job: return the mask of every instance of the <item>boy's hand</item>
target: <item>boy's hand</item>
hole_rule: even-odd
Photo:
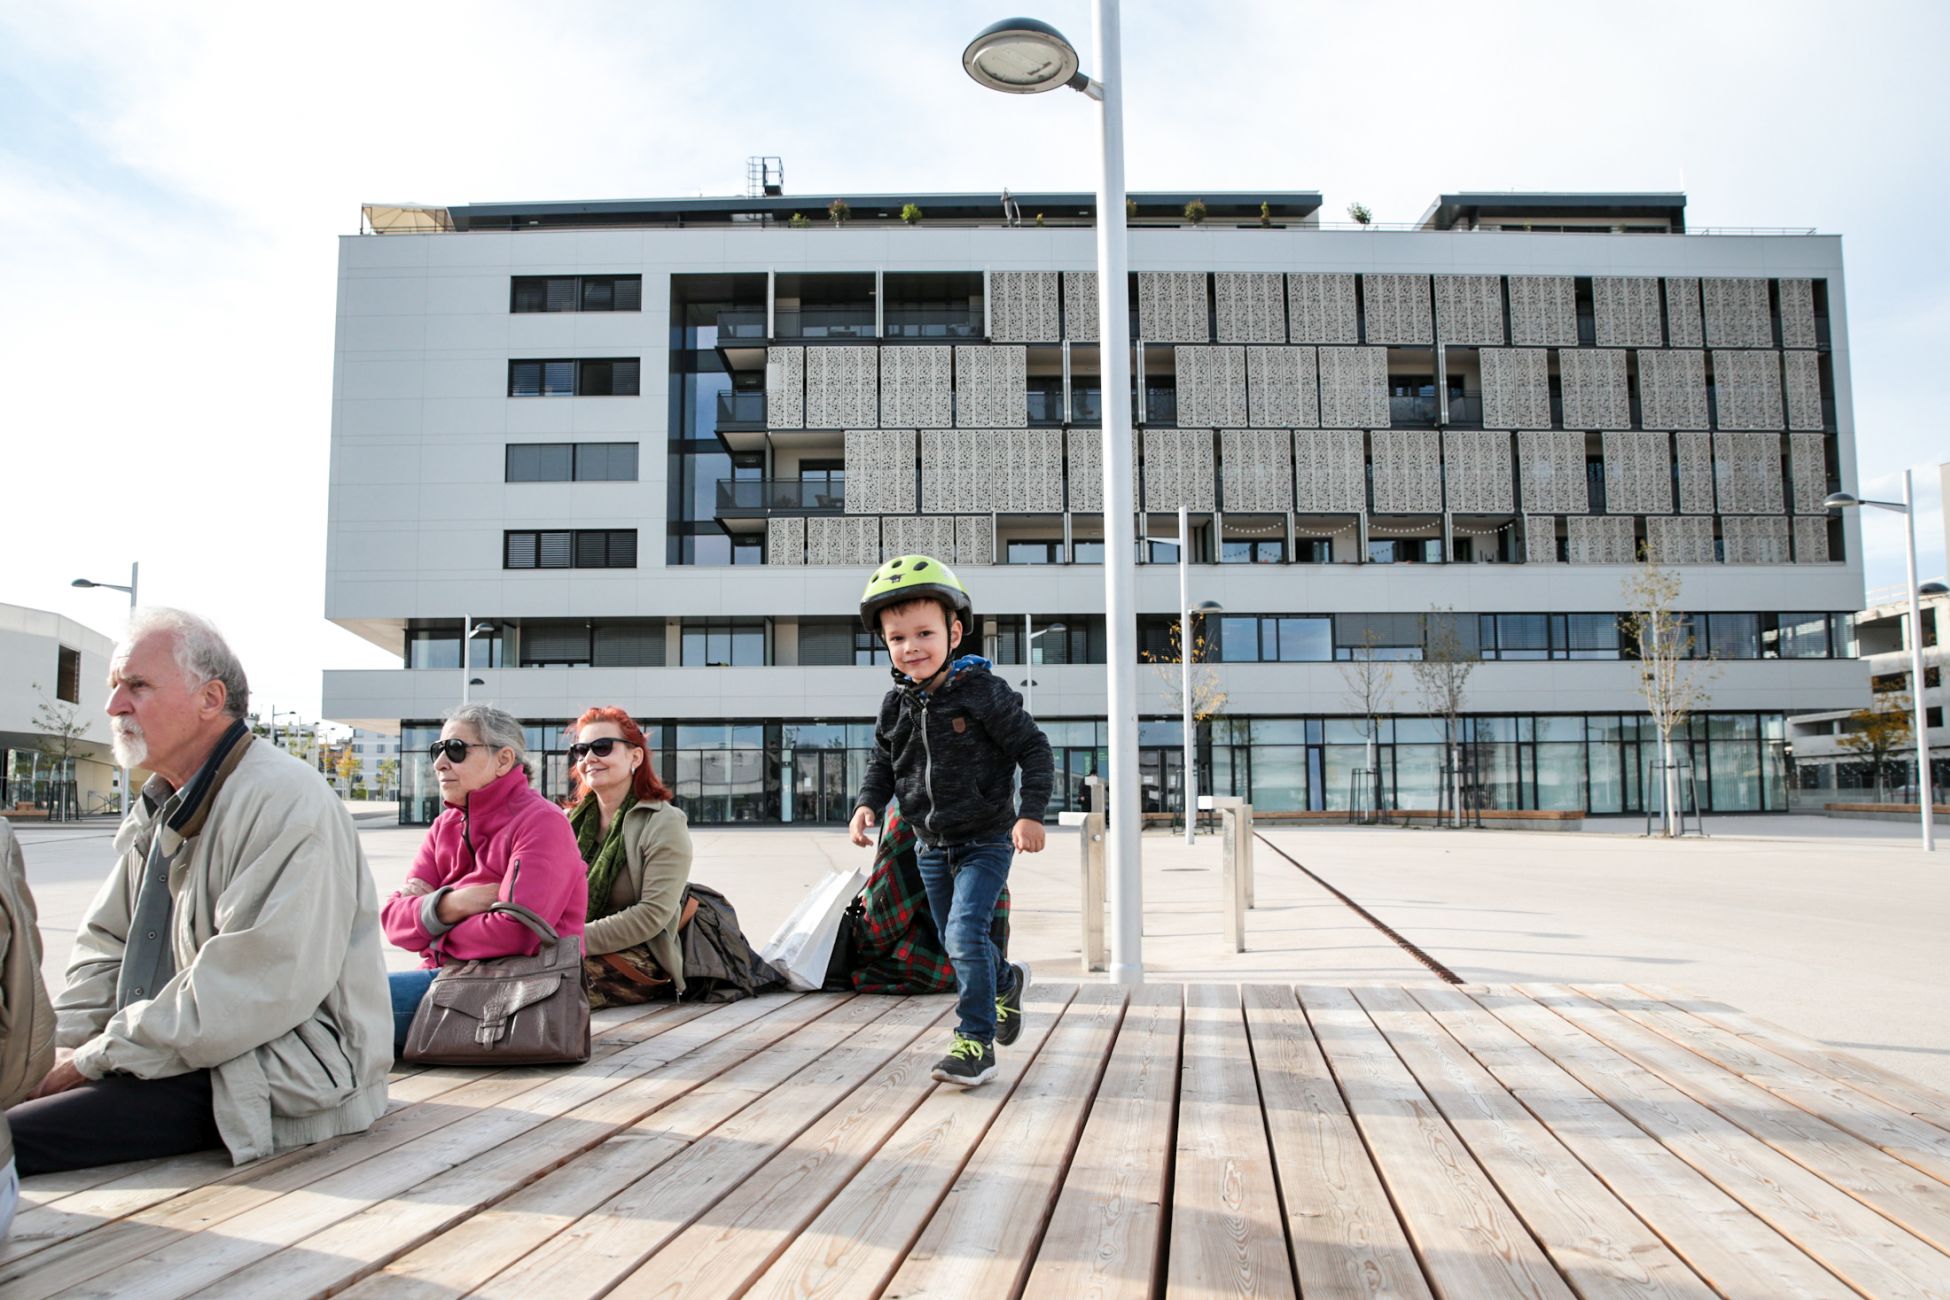
[[[1045,847],[1045,830],[1043,824],[1039,821],[1028,819],[1019,819],[1015,824],[1012,831],[1013,844],[1017,851],[1027,853],[1038,853]]]
[[[875,818],[871,809],[864,805],[857,807],[850,821],[848,830],[852,843],[857,846],[864,847],[870,846],[872,841],[866,832],[875,826]]]

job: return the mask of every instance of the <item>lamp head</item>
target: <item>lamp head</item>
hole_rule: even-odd
[[[1823,501],[1824,510],[1848,509],[1858,507],[1862,504],[1859,499],[1852,494],[1844,492],[1829,494]]]
[[[1920,596],[1931,597],[1950,594],[1950,586],[1938,581],[1931,581],[1919,585],[1918,592]]]
[[[1089,82],[1078,72],[1080,60],[1076,49],[1055,27],[1033,18],[1007,18],[984,29],[966,47],[962,60],[969,77],[988,88],[1012,94],[1039,94],[1068,84],[1081,88]]]
[[[72,581],[71,586],[84,589],[97,587],[99,584],[91,580],[83,579],[78,578]]]
[[[1209,614],[1223,611],[1223,606],[1218,602],[1211,600],[1205,600],[1194,606],[1192,612],[1196,614]]]

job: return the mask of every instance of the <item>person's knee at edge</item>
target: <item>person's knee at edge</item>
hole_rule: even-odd
[[[948,876],[944,892],[929,880],[930,905],[955,968],[961,1017],[949,1055],[935,1067],[935,1078],[966,1085],[983,1082],[993,1073],[998,993],[1019,996],[1021,977],[1012,965],[1006,972],[994,961],[989,936],[989,921],[1015,852],[1040,852],[1046,840],[1042,823],[1055,778],[1050,744],[1015,691],[990,671],[990,661],[965,651],[964,638],[975,625],[970,594],[950,568],[929,556],[901,556],[874,571],[859,605],[863,624],[887,646],[894,682],[879,710],[867,771],[848,831],[854,843],[865,848],[889,800],[895,797],[922,844],[922,860],[936,865],[923,878]],[[992,888],[964,889],[962,880],[972,855],[997,858]],[[937,895],[945,892],[951,901],[942,916]]]

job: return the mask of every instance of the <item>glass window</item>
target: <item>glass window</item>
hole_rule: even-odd
[[[571,477],[575,450],[573,444],[510,444],[506,451],[506,482],[568,481]]]
[[[1073,562],[1081,564],[1103,564],[1103,542],[1084,540],[1072,542]]]
[[[1575,660],[1616,659],[1620,657],[1620,638],[1617,616],[1608,614],[1572,614],[1565,616],[1568,658]]]
[[[1278,659],[1282,662],[1327,662],[1333,659],[1332,627],[1330,618],[1283,617],[1278,619]]]
[[[578,481],[635,481],[638,476],[638,445],[634,443],[581,443],[574,446],[574,474]]]
[[[1228,615],[1218,618],[1219,643],[1217,659],[1222,662],[1256,662],[1260,660],[1260,621],[1257,617]]]
[[[1784,613],[1779,615],[1775,635],[1775,653],[1782,658],[1827,658],[1829,651],[1829,616],[1821,613]]]
[[[1058,563],[1061,555],[1061,542],[1048,540],[1011,540],[1006,543],[1006,562],[1010,564],[1028,564],[1041,565]]]
[[[742,621],[704,622],[687,620],[682,625],[680,641],[681,665],[686,666],[742,667],[749,666],[764,666],[766,662],[764,625],[760,622]]]
[[[1541,660],[1550,658],[1549,617],[1543,614],[1505,614],[1496,617],[1497,633],[1497,657],[1504,660]]]
[[[1707,644],[1712,657],[1716,659],[1756,659],[1760,657],[1759,617],[1754,614],[1732,614],[1715,612],[1706,618],[1709,631]]]

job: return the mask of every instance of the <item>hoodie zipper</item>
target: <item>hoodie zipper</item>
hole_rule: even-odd
[[[923,823],[930,832],[934,831],[937,811],[932,783],[932,756],[928,722],[929,718],[929,700],[924,694],[921,699],[921,727],[924,752],[924,787],[928,796],[929,810]]]

